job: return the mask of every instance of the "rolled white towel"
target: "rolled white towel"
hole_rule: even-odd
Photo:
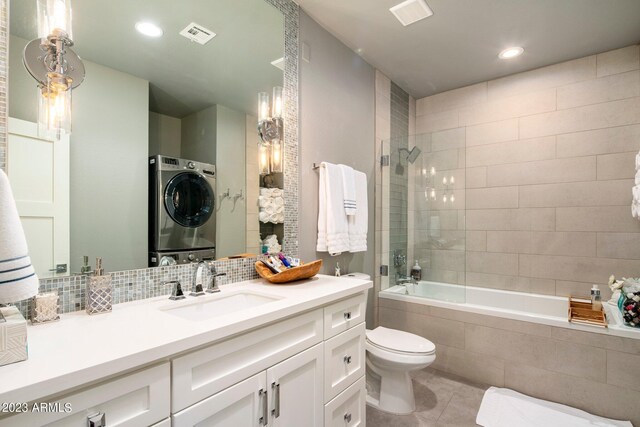
[[[261,210],[259,213],[259,220],[264,223],[270,222],[269,221],[269,214]]]
[[[276,212],[276,207],[272,205],[270,205],[264,208],[261,208],[261,210],[269,215],[275,214]]]
[[[636,171],[640,171],[640,153],[637,153],[635,159],[635,165]]]
[[[634,201],[631,206],[632,217],[638,219],[640,219],[640,203],[635,203]]]
[[[273,198],[265,196],[259,196],[259,207],[264,208],[268,206],[273,205]]]
[[[276,214],[276,219],[277,223],[284,223],[284,212],[280,212]]]
[[[637,185],[632,188],[632,190],[633,198],[635,203],[640,203],[640,185]]]
[[[261,196],[270,197],[273,195],[273,190],[275,189],[269,188],[260,188],[260,194]]]
[[[272,200],[273,204],[277,207],[282,206],[284,206],[284,198],[282,197],[273,197]]]
[[[640,185],[640,170],[636,172],[635,179],[635,185]]]
[[[283,197],[284,193],[285,192],[281,189],[277,188],[273,188],[272,191],[272,196],[275,197]]]

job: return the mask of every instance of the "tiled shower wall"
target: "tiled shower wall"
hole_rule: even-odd
[[[416,133],[450,151],[464,152],[464,158],[451,156],[449,160],[464,169],[466,194],[458,203],[466,203],[466,261],[456,260],[449,257],[431,257],[432,269],[450,270],[451,262],[459,271],[464,261],[467,285],[558,295],[587,294],[593,283],[606,284],[609,276],[640,276],[640,222],[632,218],[630,208],[634,171],[634,158],[640,147],[640,65],[638,44],[621,49],[570,61],[454,90],[417,100],[416,111]],[[465,219],[452,214],[445,222],[461,231]],[[604,297],[608,297],[608,288],[602,285]]]
[[[285,210],[284,251],[297,257],[298,251],[298,57],[299,7],[292,0],[265,0],[283,13],[285,38],[284,42],[285,60],[284,84],[285,88],[285,175]],[[113,272],[114,296],[114,304],[168,294],[171,290],[161,284],[166,280],[180,280],[188,290],[191,282],[194,265],[177,266]],[[8,41],[8,0],[0,0],[0,168],[6,171],[7,133]],[[63,278],[41,279],[40,284],[40,292],[59,292],[61,311],[65,313],[84,309],[84,301],[86,278],[82,276],[72,276]],[[255,257],[238,260],[215,261],[218,271],[227,273],[224,283],[231,283],[257,277],[254,266]],[[23,301],[16,304],[26,317],[30,306],[30,301]]]

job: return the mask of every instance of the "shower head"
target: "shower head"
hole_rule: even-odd
[[[416,160],[419,155],[420,155],[421,151],[417,146],[415,146],[410,150],[409,150],[405,148],[401,148],[400,147],[399,152],[405,151],[408,153],[406,158],[409,163],[413,164]]]

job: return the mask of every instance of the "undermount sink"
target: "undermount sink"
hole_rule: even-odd
[[[283,297],[267,295],[251,291],[241,291],[233,293],[230,292],[226,294],[222,293],[214,296],[208,296],[198,297],[192,301],[182,301],[159,308],[169,314],[193,321],[201,321],[252,308],[280,300]]]

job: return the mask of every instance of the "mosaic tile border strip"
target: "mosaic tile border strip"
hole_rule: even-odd
[[[284,176],[285,194],[285,224],[283,248],[288,255],[298,256],[298,124],[298,92],[299,6],[291,0],[265,0],[283,13],[285,32],[284,50],[285,54],[285,172]],[[179,280],[189,289],[195,265],[176,266],[112,272],[113,289],[113,303],[115,304],[160,296],[169,294],[171,290],[161,284],[166,281]],[[7,125],[8,111],[7,102],[8,80],[8,0],[0,0],[0,168],[7,169]],[[40,292],[58,292],[60,299],[60,313],[67,313],[84,309],[86,282],[86,276],[71,276],[63,278],[41,279],[40,284]],[[233,260],[215,261],[217,270],[228,274],[221,283],[227,284],[257,278],[254,266],[256,258],[246,258]],[[21,301],[16,305],[26,317],[30,310],[31,301]]]

